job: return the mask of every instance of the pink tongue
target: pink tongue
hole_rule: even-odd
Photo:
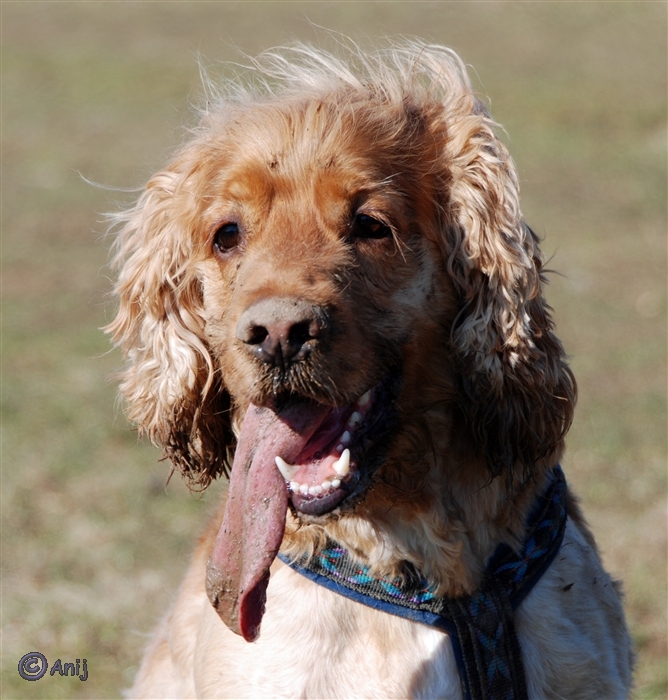
[[[207,568],[206,585],[208,596],[221,618],[230,629],[250,642],[257,638],[265,606],[270,567],[278,552],[284,535],[288,498],[285,481],[275,465],[275,457],[279,455],[289,462],[297,457],[331,409],[315,403],[302,403],[281,412],[281,417],[267,408],[259,408],[251,404],[245,416],[231,472],[226,510]]]

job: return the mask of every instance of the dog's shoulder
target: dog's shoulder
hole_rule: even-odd
[[[146,649],[133,687],[126,693],[126,697],[135,699],[152,698],[170,698],[174,700],[198,697],[194,677],[195,654],[203,612],[212,609],[205,592],[204,580],[207,560],[224,510],[224,502],[203,534],[192,556],[190,567],[170,608],[155,630],[150,644]]]
[[[561,547],[554,561],[516,612],[516,625],[524,659],[529,697],[544,698],[588,699],[592,697],[592,678],[598,679],[597,697],[625,698],[631,682],[630,673],[633,655],[625,622],[619,584],[604,570],[595,546],[583,522],[577,518],[569,518]]]

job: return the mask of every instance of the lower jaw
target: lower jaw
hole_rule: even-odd
[[[324,525],[354,511],[365,499],[370,490],[374,487],[375,478],[382,468],[391,447],[389,436],[396,424],[394,416],[384,422],[383,439],[375,440],[362,454],[353,452],[356,466],[347,479],[341,482],[341,487],[320,498],[305,498],[298,494],[291,494],[289,504],[294,517],[302,523]]]
[[[290,492],[289,506],[294,516],[302,523],[324,524],[354,510],[372,487],[375,476],[384,463],[392,442],[390,436],[394,434],[398,419],[398,410],[396,402],[400,386],[399,373],[387,375],[385,379],[373,389],[375,401],[367,417],[356,434],[354,442],[350,446],[350,471],[345,477],[341,477],[339,486],[317,495]]]
[[[299,516],[308,516],[326,519],[331,516],[339,516],[341,507],[345,507],[350,496],[354,495],[356,488],[359,484],[360,480],[360,473],[357,471],[350,475],[350,478],[342,482],[340,487],[332,490],[326,494],[320,497],[304,497],[299,494],[292,494],[290,498],[290,503],[295,513]]]

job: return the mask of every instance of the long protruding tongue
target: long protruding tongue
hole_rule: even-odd
[[[288,501],[286,483],[274,463],[277,454],[288,460],[298,455],[329,411],[326,407],[312,403],[303,403],[281,412],[280,417],[269,408],[259,408],[251,404],[245,415],[232,467],[225,515],[207,567],[206,586],[208,596],[221,618],[230,629],[250,642],[257,638],[265,606],[270,567],[279,550],[284,534]]]

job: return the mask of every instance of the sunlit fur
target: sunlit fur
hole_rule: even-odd
[[[500,542],[516,545],[523,536],[523,521],[550,468],[562,458],[563,440],[571,421],[577,391],[543,295],[542,258],[537,238],[521,217],[517,171],[482,100],[473,92],[463,64],[452,50],[409,42],[372,54],[352,49],[342,59],[301,44],[254,59],[251,78],[208,88],[209,96],[200,123],[164,170],[153,176],[134,208],[115,217],[118,231],[114,261],[119,312],[107,329],[128,358],[119,386],[130,419],[200,488],[226,472],[246,407],[271,401],[272,392],[286,390],[333,405],[349,404],[391,371],[400,371],[399,420],[385,460],[363,500],[333,518],[299,520],[290,513],[282,551],[296,557],[329,535],[345,545],[378,574],[399,575],[402,562],[412,561],[445,595],[461,595],[475,589],[489,556]],[[327,348],[281,378],[258,366],[235,339],[236,321],[253,301],[274,295],[293,296],[332,309],[338,333]],[[392,239],[352,245],[346,237],[352,214],[360,205],[392,228]],[[244,240],[239,253],[224,260],[214,252],[213,237],[218,226],[232,218],[243,222]],[[576,506],[571,506],[572,523],[587,532]],[[626,639],[621,611],[617,629],[607,633]],[[591,664],[590,673],[604,674],[608,665]]]

